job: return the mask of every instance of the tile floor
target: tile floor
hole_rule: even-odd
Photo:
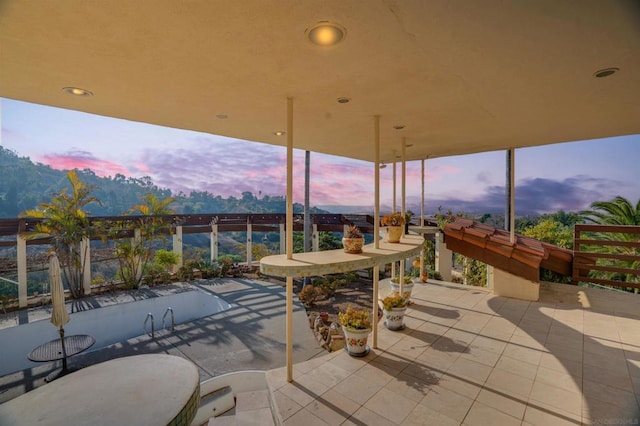
[[[640,424],[640,295],[615,293],[566,285],[542,284],[540,302],[529,302],[498,297],[485,289],[439,282],[414,286],[412,299],[414,303],[407,311],[404,330],[392,332],[379,323],[378,341],[367,356],[363,358],[350,357],[344,350],[294,365],[294,382],[286,383],[286,368],[268,371],[269,385],[282,423],[287,426],[343,425],[523,425]]]

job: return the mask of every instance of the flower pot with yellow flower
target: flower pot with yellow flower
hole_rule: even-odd
[[[404,317],[407,308],[408,302],[406,298],[398,294],[394,293],[382,299],[382,303],[385,316],[385,326],[390,330],[400,330],[405,328],[405,324],[403,322]]]
[[[343,330],[345,338],[345,348],[350,356],[361,357],[368,355],[370,349],[367,345],[368,336],[371,331],[371,325],[370,314],[368,310],[360,309],[349,306],[345,311],[338,314],[339,320]]]

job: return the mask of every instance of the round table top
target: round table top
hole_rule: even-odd
[[[141,425],[189,425],[197,410],[200,400],[199,372],[192,362],[176,356],[155,354],[118,358],[79,370],[0,405],[0,425],[65,425],[69,424],[106,425],[122,424]]]

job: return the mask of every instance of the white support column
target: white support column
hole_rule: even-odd
[[[81,263],[82,278],[83,290],[85,296],[91,294],[91,283],[92,275],[91,273],[90,240],[88,237],[84,237],[80,243]]]
[[[212,230],[210,236],[210,253],[211,259],[210,257],[211,262],[217,261],[219,256],[218,241],[218,226],[216,222],[211,224]]]
[[[379,272],[380,266],[376,264],[373,268],[373,309],[372,316],[373,332],[372,339],[373,341],[372,346],[374,349],[378,349],[378,323],[377,319],[379,314],[379,306],[378,302],[379,296]]]
[[[247,265],[250,269],[251,268],[252,264],[252,225],[251,223],[247,223],[247,230],[246,249],[246,253]]]
[[[28,303],[27,299],[28,295],[27,288],[27,262],[26,239],[19,235],[17,237],[17,261],[18,283],[18,300],[20,308],[27,307]]]
[[[287,259],[293,259],[293,99],[289,97],[287,100],[287,187],[286,210],[286,255]],[[287,382],[293,382],[293,362],[292,358],[293,350],[293,326],[292,322],[293,310],[293,276],[286,276],[286,354]]]
[[[420,226],[423,227],[425,226],[425,159],[422,159],[421,164],[421,211]],[[419,272],[419,276],[421,280],[422,280],[424,273],[424,262],[425,254],[424,243],[423,247],[420,253]],[[426,280],[422,281],[426,282]]]
[[[375,153],[374,176],[374,247],[379,250],[379,235],[380,213],[380,116],[376,115],[374,118],[374,147]],[[373,308],[372,317],[373,329],[372,343],[373,348],[378,348],[378,312],[379,308],[378,304],[379,294],[379,275],[380,266],[376,264],[373,268]]]
[[[401,211],[402,217],[406,219],[406,138],[402,138],[401,149]],[[406,259],[402,259],[399,264],[400,268],[399,277],[399,283],[400,295],[404,295],[404,277],[406,269]]]
[[[280,254],[285,254],[286,250],[286,234],[285,225],[280,223],[279,228],[279,235],[280,239],[279,244]]]
[[[183,226],[176,226],[175,233],[172,237],[172,242],[173,252],[178,255],[178,263],[174,267],[174,272],[179,268],[183,266]]]
[[[441,274],[443,281],[451,281],[452,277],[452,262],[453,254],[451,250],[447,249],[443,239],[444,235],[441,231],[436,234],[435,261],[435,269]]]
[[[313,224],[312,227],[312,251],[315,252],[319,251],[319,235],[318,228],[317,224]]]

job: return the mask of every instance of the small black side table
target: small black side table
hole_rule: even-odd
[[[63,375],[69,373],[66,362],[67,358],[82,352],[91,347],[95,342],[95,338],[89,335],[72,335],[64,337],[66,357],[63,354],[61,339],[56,339],[43,344],[35,348],[28,354],[28,358],[32,361],[37,362],[49,362],[59,360],[63,360],[63,367],[49,374],[45,379],[47,383]]]

